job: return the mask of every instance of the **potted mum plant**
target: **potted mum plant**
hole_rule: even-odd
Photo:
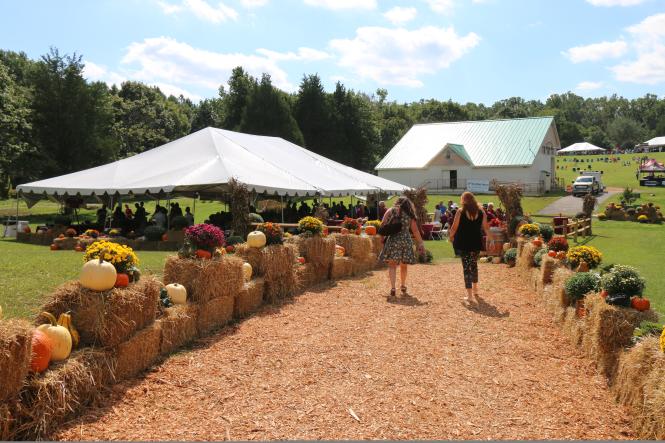
[[[185,228],[185,237],[183,247],[181,250],[181,256],[192,257],[197,257],[201,259],[210,259],[215,251],[219,248],[223,247],[225,243],[224,233],[221,229],[213,225],[207,224],[198,224]]]
[[[304,234],[309,235],[320,235],[323,231],[323,223],[317,218],[308,216],[301,219],[298,224],[299,231]]]
[[[345,217],[342,224],[342,228],[345,229],[350,233],[360,234],[360,223],[355,219],[347,217]],[[348,232],[342,231],[342,233],[346,233]]]
[[[283,236],[284,234],[282,228],[276,223],[269,222],[261,224],[257,227],[257,231],[263,232],[266,237],[266,245],[281,245],[283,242]]]

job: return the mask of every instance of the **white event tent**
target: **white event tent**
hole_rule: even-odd
[[[233,178],[247,185],[250,191],[260,194],[303,197],[309,196],[365,195],[381,191],[389,194],[402,193],[406,186],[340,164],[278,137],[252,135],[208,127],[179,139],[134,156],[94,168],[18,186],[19,195],[32,205],[44,197],[60,201],[70,197],[106,199],[110,196],[134,196],[149,195],[167,197],[199,195],[203,197],[222,194],[228,191],[228,182]]]
[[[606,151],[605,149],[599,147],[589,143],[583,142],[579,142],[581,143],[576,143],[565,148],[558,150],[557,154],[574,154],[597,153],[602,153]]]

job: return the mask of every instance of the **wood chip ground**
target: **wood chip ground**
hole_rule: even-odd
[[[564,337],[524,281],[502,265],[481,265],[482,303],[473,311],[461,304],[463,289],[461,267],[457,262],[437,265],[409,267],[409,297],[387,302],[387,271],[377,271],[371,277],[340,282],[307,292],[286,305],[264,308],[260,313],[216,335],[196,342],[194,347],[174,355],[140,379],[115,386],[108,399],[56,433],[51,439],[135,440],[414,439],[621,439],[633,437],[627,412],[615,402],[590,360],[583,357]]]

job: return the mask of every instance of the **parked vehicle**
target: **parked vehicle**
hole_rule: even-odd
[[[601,194],[604,190],[604,186],[601,179],[601,172],[597,171],[583,171],[579,177],[577,177],[572,187],[572,192],[573,196],[583,196],[590,192],[594,195]]]

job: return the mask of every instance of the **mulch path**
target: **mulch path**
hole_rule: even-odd
[[[627,412],[615,403],[593,364],[574,349],[516,273],[500,265],[481,265],[482,303],[475,311],[462,306],[463,283],[459,263],[410,267],[410,297],[386,302],[386,270],[363,279],[349,280],[303,294],[290,303],[277,307],[265,307],[261,313],[212,337],[197,342],[194,347],[173,356],[138,380],[115,386],[108,399],[53,435],[52,439],[121,440],[428,439],[620,439],[633,437]]]

